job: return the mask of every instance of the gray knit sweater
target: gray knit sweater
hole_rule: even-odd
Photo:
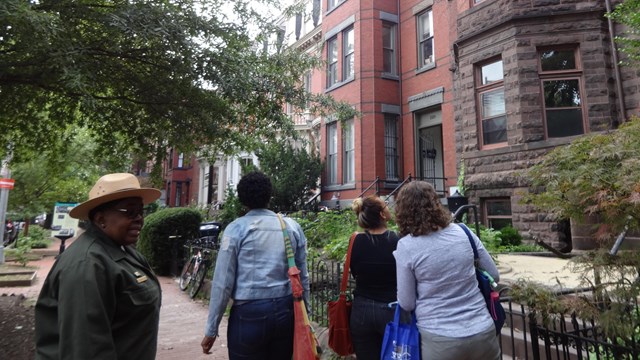
[[[473,250],[464,231],[457,224],[451,224],[445,228],[429,235],[415,237],[408,235],[400,239],[394,255],[396,259],[398,295],[398,302],[402,308],[409,311],[415,310],[418,327],[436,335],[459,338],[474,335],[487,330],[493,323],[477,285],[475,274]],[[479,255],[480,266],[491,274],[497,283],[499,277],[497,267],[484,247],[477,237],[473,235]]]

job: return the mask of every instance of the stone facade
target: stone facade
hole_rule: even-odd
[[[453,45],[457,66],[454,72],[455,102],[455,121],[457,152],[464,164],[466,193],[471,203],[482,204],[488,198],[510,198],[513,225],[528,239],[538,239],[557,245],[563,235],[557,222],[519,200],[529,191],[524,171],[538,161],[542,155],[557,146],[568,143],[576,137],[546,137],[542,82],[539,73],[539,50],[564,46],[577,49],[576,60],[579,70],[582,111],[586,133],[615,128],[630,115],[638,113],[640,98],[638,91],[638,69],[622,68],[618,78],[612,54],[611,40],[603,1],[553,0],[497,0],[486,1],[458,15],[458,37]],[[483,147],[480,140],[476,74],[478,65],[492,59],[502,59],[504,76],[503,81],[507,123],[507,142],[497,147]],[[626,113],[620,109],[616,83],[621,80]]]

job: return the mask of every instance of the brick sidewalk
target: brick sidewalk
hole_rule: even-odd
[[[228,359],[226,332],[227,328],[227,318],[224,317],[219,329],[221,335],[216,341],[212,349],[212,353],[208,355],[203,354],[200,346],[208,313],[208,307],[200,300],[195,301],[190,299],[187,293],[180,291],[176,280],[168,277],[160,277],[163,297],[160,318],[160,328],[159,332],[157,360],[181,360],[185,359],[194,360],[202,359],[213,360],[224,360]]]

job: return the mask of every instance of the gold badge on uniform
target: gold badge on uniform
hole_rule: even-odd
[[[148,280],[148,277],[146,275],[139,273],[141,272],[135,271],[134,274],[138,283],[142,283]]]

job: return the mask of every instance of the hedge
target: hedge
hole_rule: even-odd
[[[140,252],[145,256],[154,271],[159,275],[169,275],[171,270],[172,254],[172,249],[174,242],[178,241],[177,248],[181,254],[182,246],[186,240],[199,237],[199,225],[202,221],[202,216],[197,210],[190,208],[165,208],[149,215],[145,219],[145,224],[141,232],[137,247]]]

